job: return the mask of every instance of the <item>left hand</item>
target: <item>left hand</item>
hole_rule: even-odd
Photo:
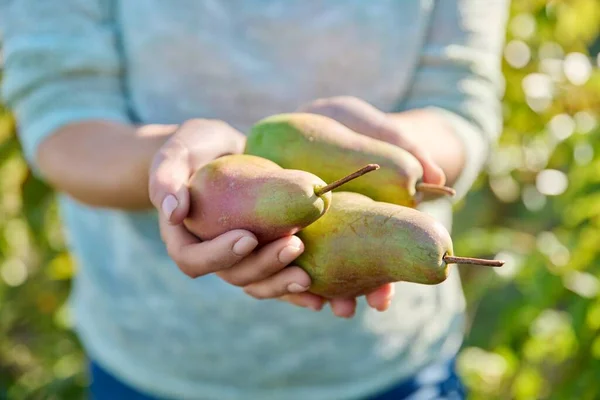
[[[446,184],[446,177],[441,167],[436,164],[426,149],[417,146],[406,131],[390,116],[364,101],[352,96],[338,96],[328,98],[318,99],[300,107],[297,111],[324,115],[339,122],[357,133],[390,143],[402,148],[410,153],[421,163],[423,170],[423,182],[442,185]]]

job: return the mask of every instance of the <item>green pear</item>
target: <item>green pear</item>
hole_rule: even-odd
[[[433,197],[444,195],[454,195],[454,190],[445,186],[422,183],[423,170],[419,161],[407,151],[395,145],[357,133],[331,118],[322,115],[307,113],[288,113],[271,116],[258,121],[253,127],[247,138],[245,153],[269,159],[284,168],[297,169],[310,172],[327,181],[334,179],[341,175],[341,171],[354,170],[367,163],[373,162],[381,166],[381,171],[367,179],[351,182],[344,186],[343,190],[363,194],[374,200],[412,207],[416,206],[426,193],[434,193]]]
[[[232,229],[244,229],[256,234],[259,243],[265,243],[285,236],[292,235],[319,218],[328,210],[331,200],[331,190],[366,173],[378,169],[377,165],[367,165],[354,173],[328,185],[317,176],[305,171],[285,169],[270,160],[250,155],[238,154],[222,156],[208,163],[194,173],[189,180],[190,208],[188,215],[184,221],[184,226],[192,233],[203,240],[210,240]]]
[[[305,251],[294,263],[306,271],[312,279],[311,292],[328,298],[349,297],[364,295],[386,283],[402,281],[431,285],[445,281],[449,272],[449,265],[454,263],[477,264],[492,266],[502,266],[503,261],[455,257],[453,253],[453,244],[449,233],[444,226],[432,217],[413,208],[375,201],[361,194],[349,192],[334,192],[332,198],[332,205],[324,216],[298,233],[305,246]]]

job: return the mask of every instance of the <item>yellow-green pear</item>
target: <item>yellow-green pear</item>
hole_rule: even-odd
[[[333,192],[331,206],[325,215],[298,233],[305,246],[304,253],[294,262],[309,274],[312,280],[310,292],[329,298],[343,298],[364,295],[386,283],[402,281],[431,285],[446,281],[450,264],[477,264],[489,266],[502,266],[504,261],[467,258],[454,256],[452,240],[449,233],[442,224],[429,215],[413,208],[375,201],[361,194],[349,192]]]
[[[423,170],[419,161],[407,151],[395,145],[357,133],[333,119],[323,115],[307,113],[288,113],[270,116],[259,121],[252,128],[247,139],[245,153],[269,159],[284,168],[297,169],[310,172],[327,181],[335,179],[349,170],[354,170],[368,163],[375,163],[381,166],[381,171],[364,179],[353,181],[344,186],[343,190],[363,194],[375,200],[412,207],[416,206],[427,192],[429,197],[454,196],[454,190],[445,186],[426,184],[422,182]]]

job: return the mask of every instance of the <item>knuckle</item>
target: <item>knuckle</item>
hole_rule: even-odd
[[[230,125],[224,121],[217,119],[213,119],[195,118],[187,121],[182,125],[181,129],[197,129],[216,128],[220,128],[227,127]]]
[[[179,128],[179,132],[180,131],[188,129],[196,129],[201,126],[206,122],[206,119],[200,118],[194,118],[184,121]]]
[[[228,123],[222,120],[216,119],[208,119],[210,120],[206,120],[206,124],[211,127],[218,128],[229,128],[230,126]]]
[[[230,267],[235,264],[237,260],[233,260],[226,258],[220,257],[217,255],[205,255],[202,259],[198,261],[197,267],[205,274],[220,271]]]
[[[189,277],[193,279],[198,277],[201,275],[197,272],[197,268],[188,261],[183,255],[180,247],[176,245],[172,244],[167,244],[167,252],[170,257],[184,274]]]
[[[331,99],[319,99],[308,104],[304,109],[305,111],[310,112],[328,115],[334,113],[338,107],[333,103]]]
[[[242,289],[246,292],[245,293],[256,299],[261,300],[263,300],[268,299],[272,297],[269,292],[271,292],[269,290],[263,287],[257,286],[247,286]]]
[[[161,164],[157,165],[155,169],[150,173],[148,183],[149,190],[152,191],[156,192],[161,187],[163,183],[163,179],[162,174],[159,168]]]
[[[177,261],[175,260],[176,263],[181,271],[187,276],[192,279],[198,278],[200,275],[195,270],[192,266],[192,265],[186,262]]]
[[[159,184],[154,181],[151,181],[148,188],[149,192],[149,197],[151,202],[155,207],[159,208],[161,205],[163,189],[164,186]]]
[[[272,254],[267,260],[266,258],[258,265],[256,265],[255,272],[257,276],[263,276],[267,277],[277,273],[287,266],[287,264],[281,262],[279,259],[277,254]]]
[[[310,103],[305,107],[304,111],[320,114],[335,119],[345,119],[350,115],[353,108],[359,105],[360,100],[352,96],[336,96],[332,97],[326,98],[316,100]]]
[[[305,270],[298,266],[291,266],[286,268],[287,275],[286,278],[288,280],[294,281],[302,283],[306,283],[307,285],[311,285],[311,280],[309,275]]]
[[[160,163],[151,174],[149,178],[148,188],[150,195],[152,201],[160,201],[160,197],[162,193],[167,192],[172,192],[176,189],[175,184],[173,177],[173,173],[172,168],[169,168],[165,163]]]
[[[360,102],[362,101],[353,96],[346,95],[342,95],[340,96],[336,96],[329,98],[329,102],[330,106],[341,108],[344,108],[351,104]]]
[[[245,286],[247,287],[243,287],[243,291],[248,295],[256,299],[262,299],[262,298],[258,296],[254,288],[253,288],[249,286]]]
[[[234,286],[243,287],[251,283],[251,280],[239,274],[233,273],[228,273],[223,275],[223,279]]]
[[[188,268],[186,269],[182,269],[182,272],[187,276],[192,279],[195,279],[199,277],[200,275],[192,271],[192,270]]]
[[[158,186],[153,176],[151,176],[149,182],[148,186],[149,196],[152,203],[156,205],[158,200]]]

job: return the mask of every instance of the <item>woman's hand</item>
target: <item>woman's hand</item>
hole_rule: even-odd
[[[330,98],[318,99],[301,107],[298,111],[324,115],[337,121],[358,133],[396,145],[408,151],[420,162],[423,168],[423,182],[442,185],[446,183],[446,177],[442,169],[433,159],[426,149],[421,147],[401,128],[397,118],[393,118],[366,102],[355,97],[347,96],[339,96]]]
[[[258,299],[277,299],[317,311],[321,310],[327,301],[325,298],[307,292],[311,282],[309,275],[299,267],[290,265],[304,250],[303,244],[298,237],[292,236],[279,239],[257,249],[258,243],[254,234],[244,230],[236,230],[225,233],[212,240],[201,241],[187,230],[182,223],[189,211],[189,193],[186,185],[192,173],[210,161],[222,155],[242,153],[246,139],[241,133],[222,121],[204,120],[194,120],[184,123],[163,146],[154,158],[150,171],[149,193],[152,203],[158,209],[161,234],[169,254],[183,273],[192,278],[214,273],[230,284],[240,287],[249,295]],[[387,285],[366,296],[370,306],[381,311],[388,308],[393,292],[393,286]],[[330,302],[334,315],[347,318],[354,316],[357,299],[331,299]]]
[[[149,194],[152,202],[159,212],[161,235],[171,257],[183,273],[193,279],[213,272],[230,284],[240,287],[248,294],[258,299],[278,298],[303,307],[319,310],[323,307],[323,299],[310,293],[305,293],[311,282],[307,273],[299,267],[288,265],[301,254],[304,248],[302,242],[295,236],[281,238],[257,249],[258,241],[253,233],[243,230],[235,230],[227,232],[212,240],[201,241],[187,230],[182,223],[188,214],[190,201],[187,183],[193,172],[214,159],[223,155],[242,153],[246,137],[225,122],[210,120],[192,120],[185,123],[171,136],[154,157],[150,171]]]
[[[340,96],[331,98],[319,99],[300,107],[297,111],[318,114],[332,118],[351,129],[361,134],[394,144],[408,151],[420,161],[424,171],[423,182],[437,184],[444,184],[446,180],[443,170],[436,164],[428,153],[413,142],[394,120],[388,117],[388,115],[369,104],[357,98],[348,96]],[[386,284],[377,289],[366,296],[367,301],[370,306],[381,311],[387,310],[394,295],[393,291],[394,287],[392,284]],[[356,299],[331,299],[330,303],[336,315],[353,315],[356,305]]]

